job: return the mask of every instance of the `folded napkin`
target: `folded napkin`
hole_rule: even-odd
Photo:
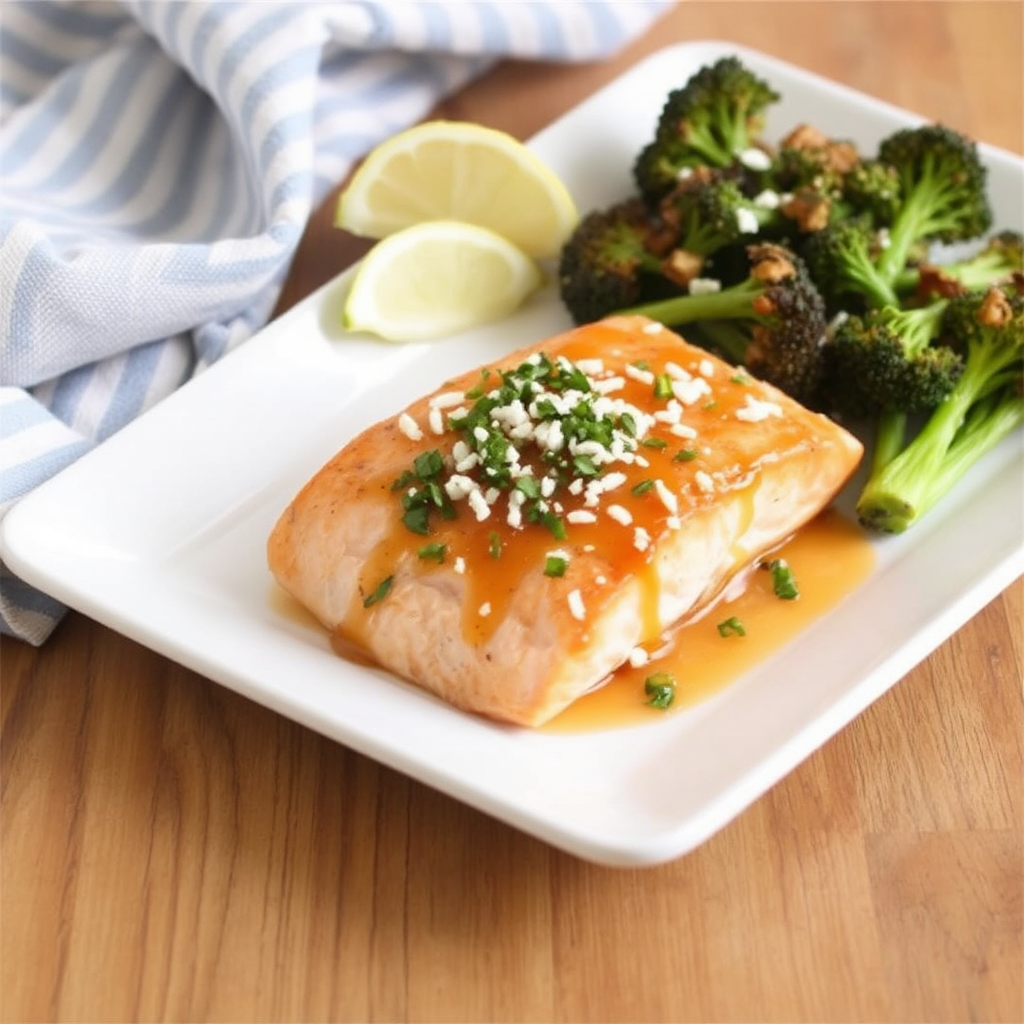
[[[285,2],[214,0],[54,0],[50,3],[7,1],[0,16],[0,433],[0,517],[23,496],[248,338],[267,321],[310,212],[370,147],[427,115],[435,103],[505,57],[582,62],[605,57],[648,27],[670,0],[503,0]],[[30,588],[0,565],[0,630],[37,644],[44,641],[65,611],[55,600]]]

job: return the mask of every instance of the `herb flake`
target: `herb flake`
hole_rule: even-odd
[[[394,576],[392,575],[383,579],[371,593],[364,598],[363,604],[364,608],[368,608],[382,601],[388,594],[394,582]]]
[[[725,637],[729,637],[733,636],[742,637],[746,636],[746,631],[744,625],[737,617],[733,616],[717,624],[717,630],[720,636]]]
[[[763,563],[763,567],[772,574],[773,589],[775,596],[783,600],[794,600],[799,597],[799,590],[794,576],[788,562],[784,559],[779,558]]]
[[[645,694],[649,699],[645,702],[650,706],[663,710],[668,708],[674,701],[676,689],[676,680],[670,673],[659,672],[645,678],[644,688]]]

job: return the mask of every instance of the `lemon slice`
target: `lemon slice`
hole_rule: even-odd
[[[559,177],[531,150],[507,133],[466,122],[430,121],[400,133],[373,149],[359,168],[338,200],[335,224],[355,234],[377,239],[422,221],[446,219],[464,221],[491,229],[534,258],[548,258],[557,254],[579,218],[575,203]]]
[[[350,330],[365,331],[393,341],[416,341],[445,336],[504,317],[519,307],[529,294],[542,284],[543,275],[534,261],[505,238],[485,228],[457,221],[427,221],[389,235],[371,249],[357,270],[344,306],[344,322]]]

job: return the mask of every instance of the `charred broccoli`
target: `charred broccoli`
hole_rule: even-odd
[[[670,326],[699,323],[700,331],[725,358],[801,400],[809,400],[818,388],[819,351],[827,326],[824,304],[799,259],[788,248],[770,242],[748,246],[749,274],[742,282],[720,289],[682,295],[626,309],[624,313],[644,315]]]
[[[874,426],[874,445],[857,514],[867,528],[899,533],[920,518],[981,455],[1024,422],[1024,297],[1023,237],[1018,229],[984,237],[993,225],[984,167],[976,143],[941,123],[896,130],[868,154],[855,143],[802,122],[772,146],[763,136],[767,116],[781,96],[733,56],[705,65],[665,99],[652,140],[634,157],[634,197],[584,218],[564,248],[559,269],[563,302],[577,323],[616,313],[642,314],[673,327],[813,408]]]
[[[837,197],[843,192],[847,175],[860,164],[860,156],[855,144],[850,141],[832,138],[812,125],[804,123],[795,128],[781,140],[773,164],[772,176],[775,187],[783,193],[806,187],[822,194]]]
[[[837,411],[855,417],[871,416],[890,411],[916,412],[933,408],[949,393],[962,367],[960,356],[947,346],[933,344],[939,337],[947,302],[939,300],[927,306],[909,309],[888,306],[859,315],[842,317],[822,351],[829,405]]]
[[[684,288],[692,278],[703,274],[706,260],[727,248],[755,237],[764,238],[782,220],[776,210],[746,197],[735,180],[714,176],[695,176],[679,185],[663,199],[659,207],[660,219],[674,231],[674,254],[670,257],[669,274]]]
[[[857,502],[857,516],[867,528],[894,533],[903,532],[930,510],[983,455],[1024,422],[1024,297],[1012,289],[995,288],[953,297],[944,310],[941,331],[943,338],[962,352],[963,370],[946,398],[928,415],[920,431],[896,455],[873,468]]]
[[[706,256],[739,240],[745,235],[757,235],[773,212],[748,200],[734,181],[719,178],[683,184],[667,196],[660,206],[663,218],[678,230],[678,247]]]
[[[745,198],[734,182],[712,176],[681,184],[652,212],[639,197],[632,197],[585,216],[562,249],[559,268],[559,284],[562,301],[577,323],[594,320],[624,307],[686,292],[690,281],[701,276],[710,257],[759,233],[765,222],[777,214]]]
[[[877,234],[864,220],[847,219],[831,223],[807,237],[800,251],[810,275],[819,289],[830,313],[834,314],[843,311],[861,312],[865,309],[899,305],[899,298],[893,283],[887,280],[878,268],[876,262],[880,249]]]
[[[628,198],[604,209],[593,211],[582,219],[562,249],[558,272],[560,293],[563,302],[577,324],[598,319],[621,307],[645,301],[665,293],[669,283],[663,274],[664,259],[674,239],[639,198]]]
[[[903,447],[909,414],[931,411],[949,395],[963,369],[962,356],[939,340],[947,302],[942,300],[916,309],[885,308],[842,319],[822,351],[823,405],[835,413],[875,420],[874,465],[880,467]]]
[[[844,199],[850,218],[831,222],[808,239],[801,252],[832,313],[853,306],[853,311],[899,304],[898,292],[908,270],[930,243],[970,241],[981,236],[991,227],[991,212],[985,190],[986,172],[973,141],[942,125],[927,125],[895,132],[880,143],[877,160],[868,161],[847,176]]]
[[[780,94],[750,71],[737,57],[728,56],[701,68],[681,87],[669,93],[659,117],[654,138],[638,155],[633,168],[634,177],[641,195],[650,203],[655,203],[671,189],[688,168],[706,167],[725,168],[741,163],[758,144],[767,109],[780,99]]]
[[[838,217],[846,214],[845,194],[849,177],[862,164],[857,148],[851,141],[830,138],[812,125],[801,124],[781,141],[772,163],[769,186],[779,199],[779,207],[783,215],[802,233],[817,231]]]
[[[966,291],[976,291],[995,285],[1012,284],[1024,276],[1024,236],[1018,231],[1005,230],[992,235],[976,253],[958,260],[939,263],[923,262],[904,271],[897,283],[898,291],[916,302],[927,302],[936,297],[951,297]]]

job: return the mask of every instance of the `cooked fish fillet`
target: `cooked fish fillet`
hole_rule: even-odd
[[[334,633],[337,642],[463,709],[522,726],[542,724],[605,679],[641,645],[708,604],[734,575],[786,539],[827,505],[856,468],[863,450],[844,429],[642,317],[617,317],[569,331],[453,381],[353,439],[310,480],[281,515],[268,540],[269,567],[280,584]]]

